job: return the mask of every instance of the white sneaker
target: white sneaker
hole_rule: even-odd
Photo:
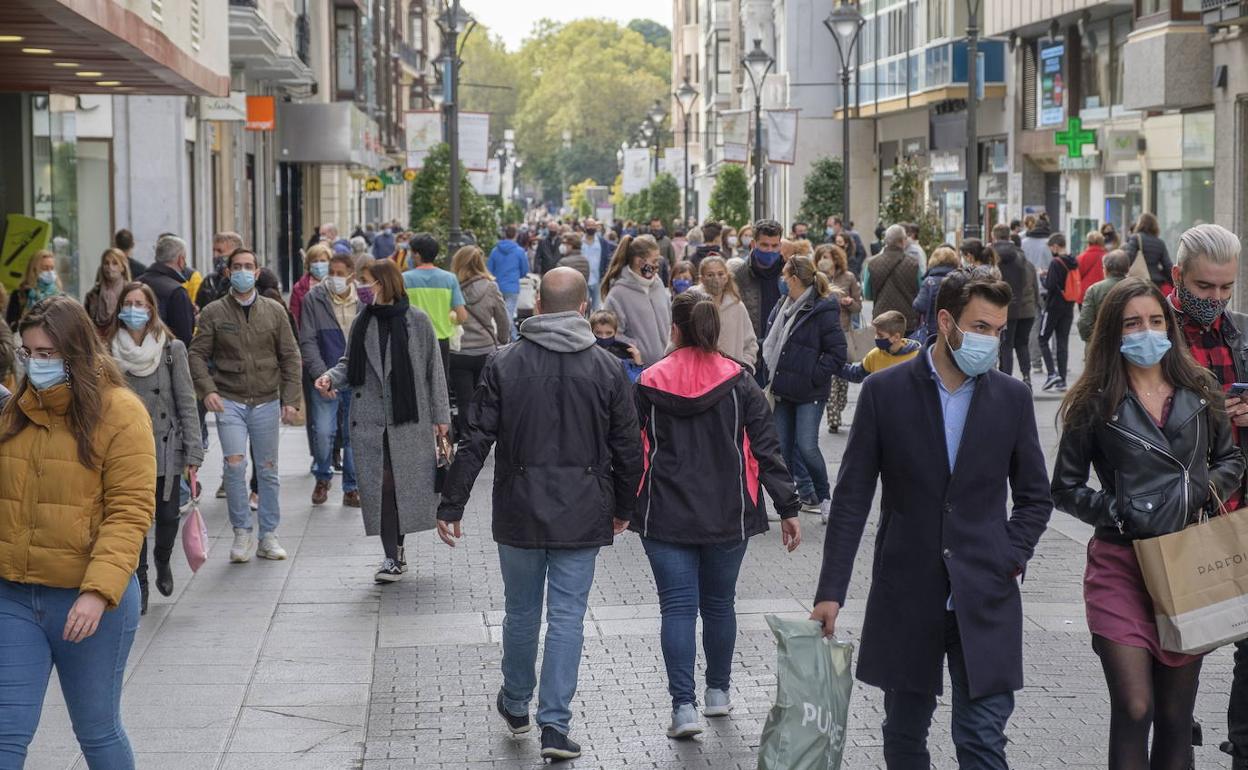
[[[256,552],[257,557],[272,560],[285,560],[287,557],[287,553],[281,546],[274,533],[268,533],[262,537]]]
[[[821,524],[827,525],[830,517],[831,503],[830,499],[826,499],[819,502],[820,511],[819,512]]]
[[[708,687],[705,691],[703,714],[708,717],[712,717],[725,716],[729,714],[732,708],[729,693],[723,690]]]
[[[670,738],[688,738],[704,732],[698,716],[697,708],[692,704],[683,704],[672,711],[672,722],[665,735]]]
[[[248,562],[251,558],[251,552],[253,544],[253,538],[251,530],[245,529],[235,528],[233,542],[230,551],[230,561],[233,563],[243,563]]]

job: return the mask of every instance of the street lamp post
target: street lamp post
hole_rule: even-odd
[[[968,13],[967,32],[967,81],[968,85],[967,106],[967,193],[963,232],[963,238],[981,238],[979,202],[979,158],[977,132],[978,74],[978,49],[980,0],[967,0]]]
[[[459,45],[460,37],[466,38],[477,23],[461,6],[459,0],[452,0],[436,21],[444,35],[446,43],[442,58],[444,70],[443,82],[444,88],[444,108],[446,115],[447,136],[450,158],[450,221],[448,231],[448,251],[452,253],[462,245],[464,240],[460,219],[461,172],[459,154],[458,121],[458,97]]]
[[[647,116],[641,127],[641,133],[643,141],[643,146],[650,148],[652,138],[654,138],[653,171],[655,176],[657,176],[658,165],[657,140],[657,132],[649,116]]]
[[[750,79],[754,94],[755,129],[753,162],[755,171],[753,212],[755,221],[762,219],[764,210],[763,201],[763,190],[761,102],[762,90],[766,76],[769,74],[775,63],[773,57],[763,50],[760,39],[755,38],[753,49],[743,58],[742,63]]]
[[[853,60],[853,50],[865,21],[856,6],[843,1],[824,21],[824,25],[832,34],[836,43],[841,65],[842,105],[842,226],[848,229],[850,220],[850,133],[849,110],[850,67]]]
[[[686,78],[681,86],[674,95],[677,103],[681,111],[683,136],[683,168],[682,205],[682,222],[687,223],[689,215],[689,169],[690,165],[688,156],[690,136],[689,118],[693,103],[699,94]]]
[[[662,106],[660,101],[656,99],[648,114],[654,128],[654,175],[656,179],[659,174],[659,152],[662,122],[666,114]]]

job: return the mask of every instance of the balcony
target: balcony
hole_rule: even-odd
[[[230,56],[232,63],[243,68],[249,78],[268,81],[285,88],[306,88],[316,84],[315,74],[300,56],[299,24],[297,19],[294,26],[295,40],[284,40],[261,11],[256,0],[230,0],[229,19],[229,34]]]
[[[1206,26],[1221,26],[1248,23],[1248,0],[1201,0],[1202,24]]]

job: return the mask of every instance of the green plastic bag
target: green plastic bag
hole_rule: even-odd
[[[768,614],[766,620],[776,638],[778,649],[778,684],[776,697],[762,732],[758,765],[758,770],[836,770],[840,768],[845,744],[849,702],[853,684],[851,669],[854,646],[848,642],[824,639],[821,625],[811,620],[784,619]]]

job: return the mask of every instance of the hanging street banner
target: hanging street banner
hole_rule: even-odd
[[[650,152],[650,148],[625,148],[623,162],[624,166],[623,171],[622,190],[624,194],[629,195],[636,194],[648,187],[652,180],[652,168]]]
[[[497,196],[501,194],[501,164],[499,158],[489,158],[488,163],[488,171],[482,171],[468,170],[468,176],[469,182],[478,193],[482,195]]]
[[[487,172],[489,168],[488,163],[490,159],[489,127],[490,117],[489,113],[459,112],[458,120],[459,155],[464,167],[469,170]]]
[[[766,135],[765,133],[767,161],[772,164],[791,165],[795,163],[797,145],[798,109],[788,109],[786,110],[769,110],[765,112]]]
[[[748,163],[749,147],[750,124],[752,117],[752,110],[733,110],[720,113],[723,142],[723,160],[727,162],[740,163]]]
[[[665,149],[661,168],[663,172],[670,175],[676,180],[678,184],[683,184],[685,169],[685,155],[683,147],[669,147]]]
[[[406,168],[417,170],[421,169],[425,159],[432,147],[442,142],[442,115],[440,111],[407,111],[404,116],[404,123],[406,139]]]

